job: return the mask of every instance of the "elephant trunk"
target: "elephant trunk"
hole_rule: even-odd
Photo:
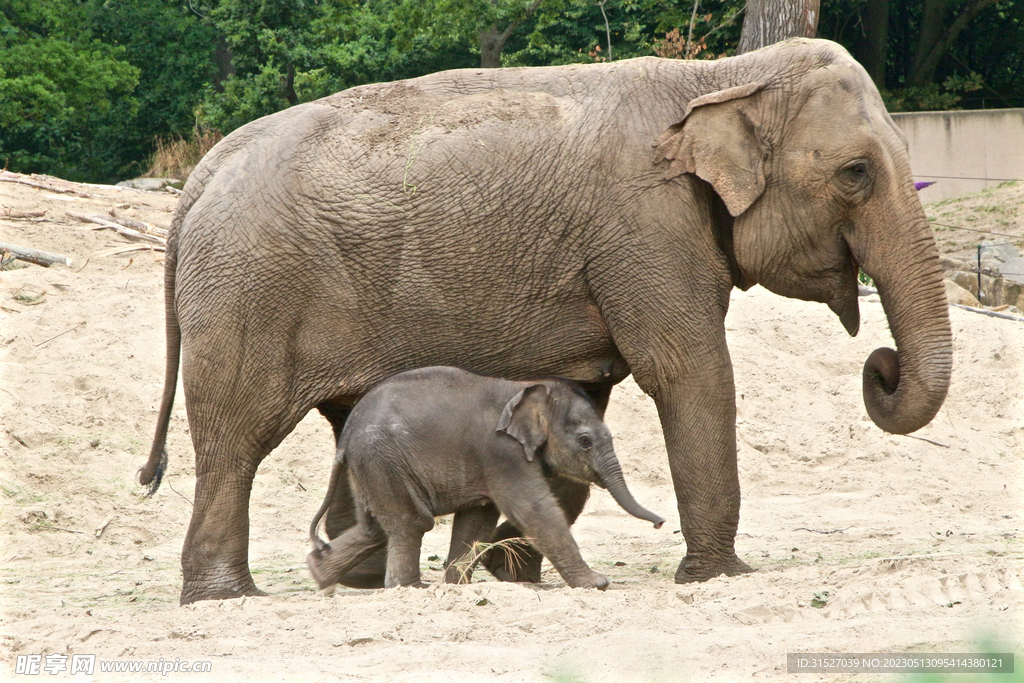
[[[907,434],[927,425],[941,407],[948,389],[952,362],[952,341],[947,302],[937,250],[931,229],[915,196],[903,200],[917,202],[919,216],[912,223],[887,232],[907,240],[898,248],[880,238],[871,239],[868,244],[851,243],[854,254],[864,271],[874,279],[898,350],[878,348],[868,357],[863,370],[863,394],[867,412],[876,425],[890,433]]]
[[[663,518],[641,506],[633,497],[626,485],[620,465],[612,449],[606,449],[595,456],[593,466],[599,477],[598,483],[606,488],[611,494],[617,503],[627,512],[635,517],[652,522],[655,528],[660,528],[665,521]]]

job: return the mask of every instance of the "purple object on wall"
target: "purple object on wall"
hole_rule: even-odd
[[[922,182],[915,182],[914,185],[916,191],[919,191],[934,184],[938,181],[924,181]]]

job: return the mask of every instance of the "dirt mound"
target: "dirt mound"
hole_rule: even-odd
[[[98,655],[93,680],[138,680],[138,674],[100,673],[101,662],[211,662],[209,674],[169,674],[193,680],[411,681],[415,680],[532,681],[545,679],[608,681],[786,679],[786,652],[969,651],[986,635],[1002,636],[1004,649],[1022,652],[1022,456],[1024,434],[1024,325],[952,308],[956,363],[948,400],[935,421],[910,438],[883,434],[868,420],[861,402],[861,364],[874,347],[892,344],[878,300],[862,299],[861,335],[851,340],[825,306],[784,299],[758,289],[735,293],[727,324],[737,381],[740,474],[744,497],[737,549],[756,574],[679,587],[671,578],[685,547],[672,522],[658,530],[621,512],[605,491],[595,491],[575,530],[584,558],[614,581],[607,593],[569,590],[549,568],[542,586],[499,585],[478,571],[473,585],[375,591],[340,590],[332,597],[317,596],[304,564],[308,525],[326,488],[333,453],[329,425],[313,414],[261,465],[252,495],[250,561],[256,581],[270,596],[178,607],[180,549],[190,516],[194,482],[193,457],[180,391],[170,430],[168,475],[154,499],[143,499],[134,478],[148,451],[162,387],[164,355],[161,255],[150,250],[98,257],[121,242],[113,234],[64,217],[67,210],[90,214],[118,213],[166,228],[175,199],[169,195],[80,185],[86,197],[0,182],[0,240],[66,254],[73,266],[32,267],[0,273],[0,509],[3,521],[0,668],[10,673],[20,655],[83,654]],[[608,417],[629,484],[642,504],[674,520],[675,502],[654,403],[629,380],[614,392]],[[424,578],[437,584],[451,526],[443,519],[424,542]],[[2,214],[44,209],[47,220],[5,218]]]

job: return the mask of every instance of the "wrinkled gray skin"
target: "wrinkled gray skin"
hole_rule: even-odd
[[[587,394],[566,380],[515,382],[481,376],[451,367],[432,367],[400,373],[373,388],[352,410],[338,444],[337,458],[325,500],[309,530],[315,547],[307,559],[309,568],[321,589],[335,584],[354,567],[387,546],[386,586],[420,586],[420,551],[422,536],[434,526],[434,517],[455,512],[445,582],[466,583],[472,575],[467,561],[475,543],[492,537],[500,514],[504,514],[555,567],[570,587],[606,589],[609,580],[586,565],[570,532],[568,521],[551,489],[547,478],[554,473],[586,485],[593,482],[607,489],[626,512],[660,527],[665,520],[640,506],[628,491],[612,445],[612,437]],[[315,530],[333,500],[335,488],[346,470],[355,495],[358,523],[325,546]]]
[[[551,374],[577,380],[604,406],[612,386],[630,374],[658,406],[687,551],[674,577],[680,583],[750,570],[733,550],[741,500],[736,457],[734,384],[724,325],[731,288],[760,284],[778,294],[829,304],[852,335],[858,329],[857,265],[875,280],[898,350],[877,349],[864,364],[864,401],[874,423],[891,433],[909,433],[930,422],[945,398],[951,369],[951,337],[937,248],[913,185],[906,145],[867,74],[841,47],[827,41],[795,40],[718,62],[642,58],[602,64],[537,68],[447,71],[403,82],[362,86],[258,120],[234,132],[210,152],[189,179],[171,228],[166,259],[168,366],[153,452],[139,479],[152,485],[158,481],[179,359],[196,459],[195,506],[182,554],[182,602],[258,593],[247,564],[249,492],[257,466],[311,408],[319,408],[339,434],[350,408],[372,385],[397,372],[427,365],[457,365],[483,374],[518,379]],[[326,524],[332,538],[355,523],[350,491],[340,485]],[[379,555],[350,574],[353,585],[383,585],[383,564]],[[552,486],[572,521],[586,496],[572,483]]]

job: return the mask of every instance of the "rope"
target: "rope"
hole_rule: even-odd
[[[959,230],[970,231],[980,233],[996,235],[1008,237],[1018,240],[1024,239],[1020,236],[997,232],[989,230],[974,229],[951,225],[930,221],[934,225]],[[1013,244],[1008,242],[1006,243],[999,243],[1002,244]]]
[[[1002,182],[1014,182],[1022,179],[1020,178],[989,178],[973,177],[951,176],[929,175],[924,175],[915,173],[914,176],[924,178],[952,179],[971,180]]]

